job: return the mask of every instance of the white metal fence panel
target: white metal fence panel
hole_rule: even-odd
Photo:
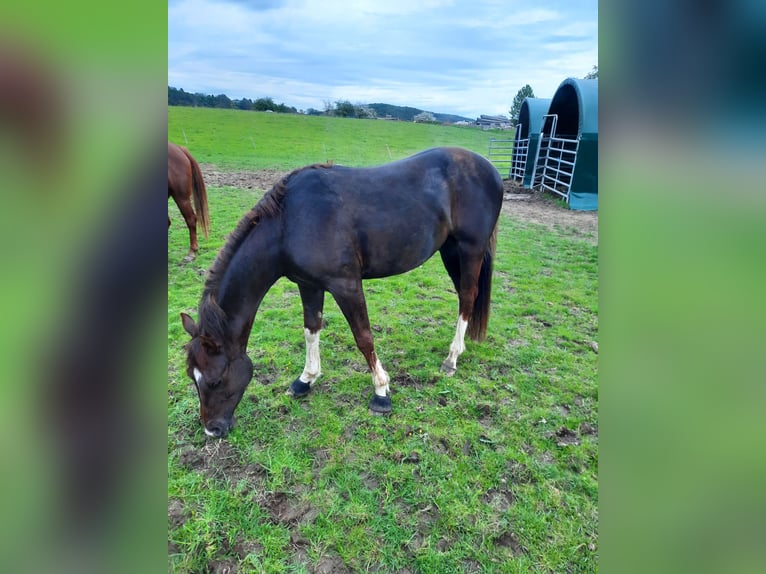
[[[526,168],[529,148],[529,138],[519,139],[514,141],[512,153],[512,161],[509,175],[513,180],[523,181]],[[517,134],[520,134],[523,126],[519,124],[516,126]]]
[[[505,139],[501,140],[492,138],[489,142],[489,146],[488,157],[490,161],[498,170],[502,177],[506,177],[509,175],[512,162],[513,148],[513,140],[509,139]]]
[[[544,155],[541,151],[542,171],[540,184],[542,188],[562,197],[568,202],[570,189],[575,165],[579,140],[559,137],[546,138]]]

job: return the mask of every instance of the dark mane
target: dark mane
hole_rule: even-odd
[[[223,311],[216,302],[216,298],[221,281],[233,257],[253,228],[264,218],[276,217],[281,213],[282,201],[287,189],[290,179],[297,174],[306,170],[331,167],[331,163],[308,165],[292,171],[277,182],[239,222],[234,230],[230,233],[226,242],[217,255],[215,260],[207,274],[199,309],[199,324],[204,326],[207,334],[219,340],[223,339],[227,319]]]

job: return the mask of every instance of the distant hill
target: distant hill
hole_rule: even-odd
[[[382,118],[389,116],[404,121],[412,121],[417,114],[424,112],[424,110],[407,106],[399,106],[382,103],[372,103],[367,105],[376,112],[378,118]],[[442,122],[448,122],[452,123],[460,121],[466,121],[470,122],[474,121],[473,119],[456,115],[431,112],[437,121]]]
[[[168,86],[168,106],[185,106],[264,111],[270,111],[282,113],[299,113],[295,107],[287,106],[283,103],[278,104],[270,97],[261,97],[254,100],[247,98],[231,100],[226,94],[210,95],[199,93],[190,93],[178,88]],[[414,117],[425,111],[417,108],[380,103],[373,103],[366,106],[374,110],[378,118],[384,118],[388,116],[404,121],[413,121]],[[363,115],[357,115],[357,107],[346,100],[335,102],[337,108],[344,103],[343,113],[332,112],[328,115],[338,115],[342,117],[367,117]],[[438,123],[453,123],[461,121],[474,122],[471,118],[455,115],[430,112]],[[328,111],[323,112],[319,110],[310,109],[305,112],[310,115],[326,115]]]

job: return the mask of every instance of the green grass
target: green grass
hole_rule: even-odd
[[[290,169],[314,163],[329,161],[343,165],[356,166],[377,164],[403,158],[433,146],[459,146],[487,155],[489,138],[506,139],[513,138],[513,132],[484,131],[473,128],[376,120],[363,120],[302,115],[186,107],[168,107],[168,137],[173,142],[188,147],[198,161],[210,163],[226,169],[258,169],[267,168]]]
[[[597,356],[586,344],[598,338],[597,247],[550,230],[501,216],[488,340],[480,344],[469,341],[453,378],[438,371],[454,332],[458,301],[438,256],[406,275],[366,282],[365,287],[377,351],[390,376],[394,411],[389,417],[370,417],[367,406],[372,390],[371,378],[344,319],[333,299],[327,295],[321,345],[323,375],[308,398],[296,401],[284,395],[287,385],[302,371],[305,354],[300,300],[295,285],[283,278],[268,293],[258,313],[247,351],[255,366],[255,376],[237,410],[235,428],[225,440],[207,440],[198,419],[198,398],[184,371],[186,335],[179,321],[180,310],[195,314],[205,272],[241,215],[257,201],[262,191],[209,188],[213,233],[192,264],[181,265],[189,240],[179,213],[171,203],[168,262],[168,427],[169,571],[186,573],[238,568],[240,572],[311,572],[343,567],[354,572],[594,572],[598,570],[598,417]],[[232,149],[231,168],[249,165]]]

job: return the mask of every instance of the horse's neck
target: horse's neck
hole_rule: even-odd
[[[252,231],[233,257],[226,271],[218,293],[218,303],[226,314],[230,327],[230,334],[233,341],[245,346],[256,313],[266,293],[283,274],[281,258],[281,242],[278,237],[279,227],[272,221],[264,221]]]

